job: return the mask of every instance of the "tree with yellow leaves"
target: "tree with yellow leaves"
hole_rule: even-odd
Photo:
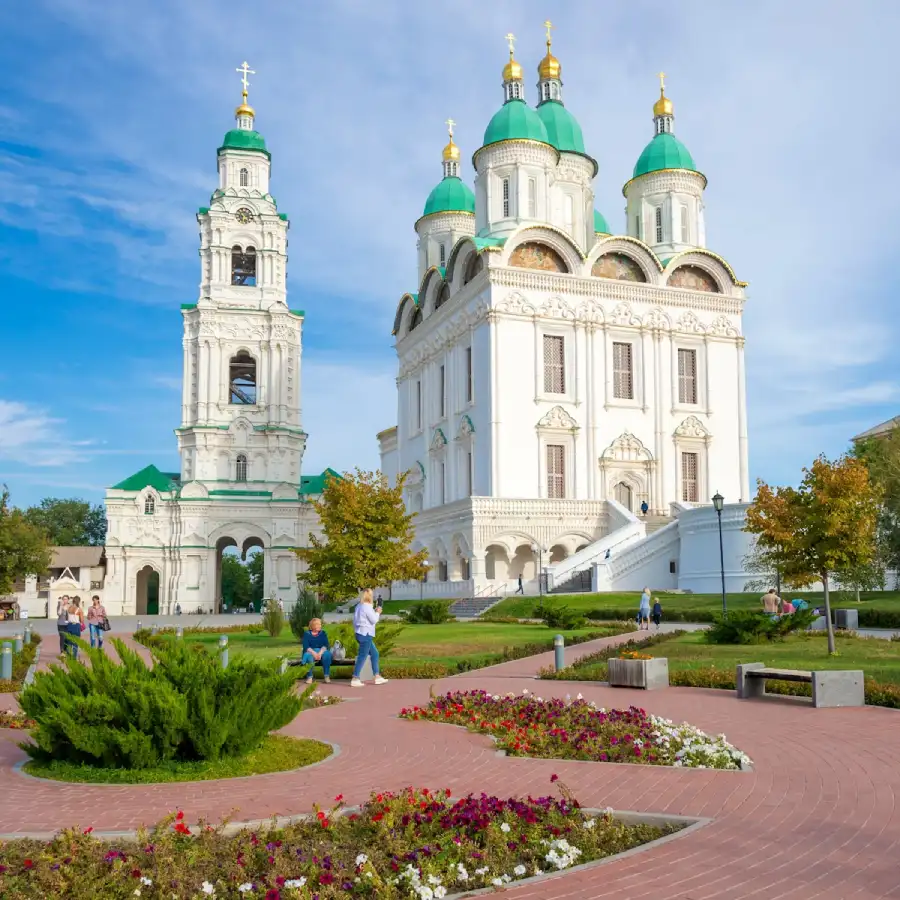
[[[354,596],[361,589],[389,585],[394,581],[418,579],[424,576],[427,550],[412,551],[414,514],[407,514],[403,500],[404,473],[392,488],[383,473],[358,471],[327,479],[322,494],[316,504],[325,540],[310,534],[310,546],[296,551],[309,568],[302,578],[308,586],[325,594],[329,600],[338,601]]]
[[[876,553],[876,529],[880,505],[879,492],[870,481],[867,468],[860,460],[846,456],[832,462],[821,456],[806,470],[799,488],[784,487],[774,488],[759,480],[757,494],[747,513],[746,530],[756,536],[757,552],[764,557],[772,568],[781,572],[788,581],[797,586],[807,586],[819,581],[823,583],[829,654],[835,652],[829,593],[831,576],[870,564]]]

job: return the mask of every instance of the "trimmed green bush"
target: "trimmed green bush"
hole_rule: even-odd
[[[325,612],[324,605],[320,603],[315,593],[301,585],[298,599],[291,608],[288,618],[288,622],[292,632],[298,641],[302,641],[304,633],[308,629],[310,621],[314,618],[322,618]]]
[[[811,610],[803,610],[775,619],[768,613],[737,610],[730,613],[727,618],[718,615],[712,626],[705,632],[705,641],[714,644],[750,644],[782,640],[789,634],[809,628],[817,617]]]
[[[583,628],[585,623],[585,616],[567,606],[545,600],[535,610],[537,616],[550,628],[558,630],[573,630]]]
[[[452,601],[436,600],[417,602],[408,609],[403,611],[404,620],[410,624],[441,624],[451,620],[450,608]]]
[[[56,760],[108,768],[152,768],[171,761],[214,760],[244,754],[258,747],[269,733],[286,725],[299,713],[304,699],[293,691],[300,672],[290,670],[282,676],[277,662],[261,662],[237,655],[226,669],[197,643],[148,639],[155,662],[151,668],[119,639],[111,639],[122,664],[116,664],[102,650],[92,650],[81,641],[81,649],[91,665],[66,657],[64,669],[54,664],[49,672],[37,673],[34,683],[22,692],[19,703],[23,711],[37,723],[32,735],[34,743],[22,743],[22,748],[36,761]]]

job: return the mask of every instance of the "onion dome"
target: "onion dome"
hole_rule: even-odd
[[[611,234],[608,224],[604,216],[596,209],[594,211],[594,233],[600,235],[606,235]]]

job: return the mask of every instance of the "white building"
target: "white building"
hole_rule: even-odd
[[[30,618],[55,617],[57,605],[62,596],[80,597],[83,610],[90,606],[92,596],[98,596],[104,601],[105,573],[104,547],[95,546],[63,546],[51,548],[51,560],[49,570],[39,576],[34,575],[28,576],[15,585],[12,597],[18,602],[21,614]]]
[[[183,611],[218,608],[222,550],[235,545],[244,557],[253,546],[265,552],[265,595],[291,603],[297,595],[298,560],[293,548],[305,546],[318,521],[310,500],[320,492],[327,473],[309,478],[300,473],[306,438],[300,416],[303,311],[288,308],[286,286],[288,220],[270,193],[271,156],[262,135],[254,129],[254,110],[248,105],[245,70],[243,101],[236,111],[236,127],[228,132],[217,152],[218,184],[208,204],[196,213],[200,231],[200,289],[198,302],[181,306],[184,326],[182,422],[177,431],[182,471],[168,474],[150,465],[109,489],[105,495],[109,524],[106,550],[107,574],[104,601],[109,614],[170,613],[179,603]]]
[[[538,107],[526,103],[522,68],[512,55],[503,72],[503,105],[486,127],[483,144],[474,154],[474,193],[460,178],[460,151],[452,138],[443,153],[444,178],[430,195],[417,224],[420,289],[401,297],[392,329],[399,363],[397,425],[378,435],[383,471],[394,477],[407,471],[406,500],[416,519],[417,540],[430,551],[427,596],[493,594],[514,586],[520,576],[536,592],[536,573],[543,567],[550,586],[592,584],[597,589],[653,587],[716,591],[721,584],[717,517],[709,501],[718,490],[730,501],[722,516],[729,589],[741,589],[747,537],[741,530],[749,489],[743,324],[744,287],[724,259],[707,248],[703,198],[707,182],[674,132],[673,105],[662,89],[653,110],[653,135],[625,185],[626,233],[613,234],[594,204],[595,161],[587,152],[578,122],[563,104],[561,69],[548,47],[538,69]],[[419,585],[404,588],[418,597]]]

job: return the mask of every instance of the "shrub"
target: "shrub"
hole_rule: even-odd
[[[66,657],[64,669],[54,664],[49,672],[37,673],[34,683],[23,691],[19,699],[23,712],[37,722],[31,742],[21,746],[36,761],[56,760],[108,768],[152,768],[168,761],[214,760],[243,754],[259,746],[267,734],[288,724],[300,711],[304,698],[293,692],[297,674],[280,674],[278,662],[262,662],[235,655],[226,670],[201,645],[150,638],[154,663],[151,668],[119,639],[111,639],[122,664],[115,664],[103,651],[81,646],[91,665]]]
[[[550,628],[560,630],[572,630],[584,627],[585,619],[584,615],[566,606],[550,602],[544,601],[535,610],[538,617]]]
[[[435,600],[416,603],[402,613],[405,621],[411,624],[443,624],[452,618],[450,611],[451,601]]]
[[[324,614],[324,607],[318,599],[317,595],[306,587],[301,585],[298,599],[291,608],[288,619],[291,630],[297,640],[302,641],[303,636],[313,618],[322,618]]]
[[[278,637],[283,629],[285,624],[285,617],[283,612],[275,600],[270,599],[265,602],[262,619],[262,625],[266,632],[272,637]]]
[[[804,610],[775,619],[763,612],[737,610],[730,613],[727,618],[718,616],[713,624],[705,633],[704,638],[710,644],[750,644],[783,640],[787,635],[800,630],[807,630],[817,617],[811,610]]]

